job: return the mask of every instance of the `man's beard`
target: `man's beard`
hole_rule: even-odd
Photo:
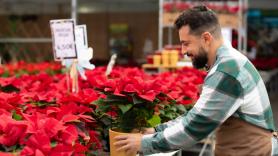
[[[207,54],[204,48],[202,47],[199,48],[198,56],[197,54],[194,58],[193,56],[192,62],[193,66],[198,69],[200,69],[206,67],[208,60]]]

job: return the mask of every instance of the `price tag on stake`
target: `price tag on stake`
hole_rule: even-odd
[[[115,63],[116,62],[117,54],[113,54],[110,59],[109,64],[108,62],[107,68],[105,74],[107,76],[111,74],[109,73],[111,73]]]
[[[83,49],[88,48],[87,34],[86,25],[77,25],[75,28],[76,43],[77,51],[83,51]]]
[[[56,61],[60,61],[63,59],[72,59],[77,58],[77,50],[75,42],[75,23],[73,19],[61,19],[59,20],[51,20],[50,23],[51,32],[52,36],[53,50],[54,54],[54,58]]]

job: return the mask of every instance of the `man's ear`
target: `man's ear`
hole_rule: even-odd
[[[212,39],[212,36],[210,32],[204,32],[202,35],[202,39],[205,41],[203,42],[210,43]]]
[[[210,32],[204,32],[201,36],[202,43],[204,47],[208,48],[210,45],[212,40],[212,36]]]

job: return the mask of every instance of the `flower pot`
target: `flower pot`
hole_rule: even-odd
[[[115,142],[114,137],[121,135],[131,134],[129,133],[125,133],[119,132],[109,129],[109,133],[110,147],[110,156],[136,156],[136,153],[130,155],[130,154],[128,155],[123,151],[120,152],[116,151],[116,147],[113,145]]]
[[[170,65],[173,66],[177,66],[178,58],[179,60],[178,51],[176,50],[172,50],[170,54]]]
[[[153,65],[157,67],[159,67],[161,64],[161,55],[153,55]]]
[[[162,65],[165,66],[169,66],[169,51],[168,50],[164,50],[162,53]]]

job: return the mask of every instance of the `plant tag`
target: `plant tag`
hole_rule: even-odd
[[[52,20],[50,21],[50,25],[52,37],[53,51],[54,55],[54,59],[57,61],[61,61],[63,57],[63,59],[70,59],[77,58],[77,53],[75,41],[75,23],[73,19],[61,19],[57,20]]]
[[[87,34],[86,25],[77,25],[75,28],[76,44],[76,46],[78,54],[78,59],[79,57],[79,53],[80,53],[86,49],[88,48]]]
[[[110,75],[110,74],[112,71],[114,65],[116,61],[117,55],[118,54],[113,54],[111,57],[108,65],[105,73],[106,76]]]

